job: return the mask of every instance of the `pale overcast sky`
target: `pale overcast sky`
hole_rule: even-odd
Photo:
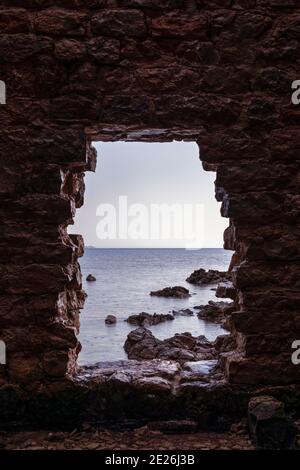
[[[215,172],[204,172],[199,157],[199,150],[196,143],[188,142],[156,143],[139,143],[123,142],[105,143],[99,142],[94,144],[98,152],[98,160],[96,173],[86,173],[85,181],[86,185],[85,205],[76,212],[75,225],[69,227],[69,233],[79,233],[83,235],[86,245],[105,248],[136,247],[153,247],[157,248],[176,247],[223,247],[223,233],[229,222],[220,216],[220,204],[214,199],[214,188]],[[176,212],[170,212],[169,218],[164,211],[163,219],[159,219],[157,215],[160,208],[157,204],[164,204],[163,211],[169,210],[168,204]],[[197,241],[191,245],[193,233]],[[177,218],[175,225],[173,215]]]

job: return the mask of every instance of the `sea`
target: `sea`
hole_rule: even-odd
[[[81,312],[81,325],[79,339],[82,345],[82,349],[78,361],[80,365],[88,365],[98,362],[128,359],[123,348],[127,336],[131,330],[136,328],[125,321],[128,316],[142,312],[155,313],[168,313],[189,308],[196,313],[192,316],[175,316],[175,321],[168,321],[149,328],[153,334],[161,340],[172,336],[177,333],[189,332],[196,336],[205,335],[208,340],[213,340],[219,335],[226,333],[220,325],[198,319],[197,312],[193,307],[206,304],[211,300],[216,300],[214,286],[212,285],[202,287],[188,284],[185,279],[195,270],[200,268],[209,269],[227,270],[230,262],[232,252],[214,248],[196,250],[176,249],[110,249],[86,248],[85,253],[80,262],[83,278],[83,287],[87,295],[84,308]],[[150,296],[151,291],[178,285],[188,288],[192,296],[186,299],[165,298]],[[116,315],[117,323],[113,325],[105,325],[105,319],[108,314]],[[90,274],[96,277],[96,282],[87,282],[86,277]]]

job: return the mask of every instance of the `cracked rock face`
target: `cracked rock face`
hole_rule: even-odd
[[[30,392],[50,387],[53,381],[64,385],[77,371],[79,315],[84,299],[78,258],[83,254],[83,237],[67,234],[67,226],[73,222],[76,208],[82,207],[84,195],[84,173],[96,169],[96,153],[91,144],[92,140],[162,142],[184,140],[198,142],[204,169],[216,172],[216,199],[222,203],[221,214],[230,220],[224,235],[224,248],[234,251],[230,269],[237,307],[231,318],[231,330],[235,333],[237,349],[227,352],[221,359],[228,382],[235,384],[292,384],[300,382],[299,368],[291,363],[291,343],[300,337],[299,250],[299,173],[300,137],[298,129],[299,109],[291,103],[290,95],[294,72],[300,65],[298,38],[299,9],[297,2],[258,1],[250,8],[247,2],[194,1],[192,9],[189,2],[145,0],[115,2],[97,1],[92,6],[80,0],[63,1],[59,7],[50,2],[30,0],[20,7],[18,2],[2,0],[0,11],[0,44],[1,78],[7,85],[7,104],[0,109],[0,164],[1,220],[5,221],[0,234],[0,340],[7,342],[7,366],[0,365],[0,385],[14,384]]]

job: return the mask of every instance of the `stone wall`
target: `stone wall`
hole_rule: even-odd
[[[80,348],[77,338],[80,310],[84,302],[78,258],[83,252],[82,237],[67,234],[67,226],[73,221],[75,210],[83,204],[84,172],[95,169],[96,153],[89,143],[93,140],[137,140],[166,141],[174,138],[198,141],[204,169],[217,171],[216,196],[222,203],[222,216],[230,218],[230,227],[225,234],[225,247],[236,251],[234,281],[238,290],[239,310],[234,315],[233,328],[237,338],[238,350],[224,356],[222,360],[229,382],[250,384],[254,383],[278,384],[300,382],[299,369],[291,363],[291,342],[300,337],[299,248],[299,160],[300,152],[299,109],[291,104],[291,81],[296,80],[299,67],[300,9],[297,0],[45,0],[0,0],[0,77],[7,85],[7,105],[0,105],[1,213],[0,247],[0,339],[7,343],[8,364],[0,368],[0,384],[14,383],[29,391],[60,381],[76,372],[76,358]]]

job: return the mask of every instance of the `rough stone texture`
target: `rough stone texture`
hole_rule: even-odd
[[[153,335],[151,331],[145,328],[137,328],[129,333],[125,342],[124,347],[129,359],[145,360],[150,359],[161,359],[174,360],[180,363],[188,361],[195,361],[211,359],[215,358],[215,351],[212,344],[204,336],[194,337],[189,333],[176,334],[171,338],[160,340]]]
[[[180,366],[177,362],[160,360],[142,361],[129,360],[123,361],[101,363],[81,368],[74,379],[65,381],[55,380],[35,393],[28,392],[16,385],[7,385],[0,388],[0,429],[6,430],[20,427],[46,429],[60,429],[65,428],[72,430],[85,423],[100,425],[103,424],[135,427],[151,422],[190,420],[197,423],[199,429],[221,432],[230,429],[233,423],[237,423],[247,416],[248,404],[251,398],[268,394],[284,403],[288,414],[292,413],[294,417],[300,416],[300,386],[271,386],[259,387],[228,384],[215,361],[188,362]]]
[[[84,172],[95,170],[96,154],[90,144],[92,140],[165,141],[179,140],[198,141],[204,169],[216,171],[216,197],[222,204],[222,216],[230,218],[230,226],[225,233],[225,247],[235,251],[231,267],[238,305],[232,321],[232,330],[237,339],[237,349],[223,356],[222,363],[229,382],[241,384],[291,384],[300,381],[299,368],[291,363],[291,343],[300,337],[299,296],[299,158],[300,152],[299,109],[291,104],[291,83],[299,69],[299,5],[295,0],[203,1],[164,0],[106,1],[64,0],[60,2],[33,0],[0,0],[0,43],[1,79],[7,83],[7,105],[0,107],[0,191],[1,195],[0,270],[0,338],[7,342],[8,365],[0,368],[0,383],[5,387],[15,384],[30,392],[58,382],[65,386],[67,377],[76,373],[76,359],[80,346],[76,337],[79,326],[79,311],[84,302],[78,258],[83,252],[82,237],[67,235],[67,226],[72,223],[76,209],[82,205],[84,192]]]
[[[274,449],[294,449],[296,444],[296,439],[298,432],[296,425],[286,415],[283,403],[269,396],[259,396],[250,400],[248,410],[250,435],[252,439],[259,448]]]
[[[198,318],[201,319],[208,320],[215,323],[220,323],[227,324],[231,317],[231,313],[235,310],[234,303],[209,301],[208,305],[202,305],[194,307],[197,311]]]

